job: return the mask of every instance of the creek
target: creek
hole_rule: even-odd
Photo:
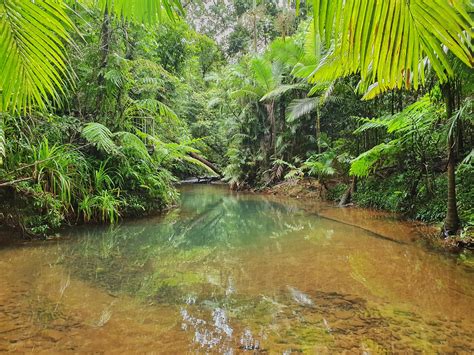
[[[245,350],[285,353],[297,352],[330,353],[346,351],[363,352],[474,352],[472,337],[474,333],[474,275],[471,269],[457,264],[455,259],[428,249],[417,241],[420,233],[428,232],[424,226],[401,221],[384,213],[360,209],[341,209],[322,202],[302,202],[294,199],[232,192],[220,185],[186,185],[181,188],[181,205],[163,215],[124,222],[112,228],[103,226],[82,226],[62,232],[58,240],[0,245],[0,351],[78,351],[203,352],[234,353]]]

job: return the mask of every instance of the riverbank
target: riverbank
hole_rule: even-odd
[[[301,180],[281,183],[259,191],[251,191],[255,193],[278,198],[291,198],[298,202],[298,207],[316,213],[322,217],[353,226],[358,227],[377,234],[385,238],[392,238],[394,232],[398,234],[410,235],[410,242],[420,242],[429,248],[442,252],[448,252],[458,256],[459,260],[464,264],[474,267],[474,259],[472,251],[473,240],[472,236],[467,238],[459,236],[446,239],[440,238],[440,225],[423,223],[423,222],[405,218],[400,214],[382,210],[365,208],[353,203],[341,208],[330,198],[334,195],[330,190],[335,186],[336,182],[328,183],[324,185],[315,179],[306,178]],[[21,231],[0,226],[0,244],[8,244],[15,241],[25,241],[25,237],[21,238]],[[121,218],[123,222],[161,215],[179,206],[173,205],[165,209],[150,211],[141,216],[135,215],[129,217]],[[209,184],[225,185],[221,182],[205,182],[196,179],[196,181],[183,181],[178,185]],[[60,234],[56,233],[48,236],[39,236],[33,239],[57,239]],[[75,226],[63,227],[60,231],[64,232],[73,227],[79,227]],[[325,203],[322,209],[320,202]],[[86,224],[98,224],[90,222]],[[286,199],[284,203],[289,203]],[[80,225],[85,224],[81,221]]]
[[[366,210],[381,218],[387,218],[410,222],[420,227],[423,231],[420,235],[425,243],[429,246],[441,251],[446,251],[459,255],[464,259],[463,255],[467,255],[465,260],[472,264],[473,259],[472,252],[474,249],[474,228],[466,228],[457,235],[447,238],[442,238],[440,231],[442,227],[442,222],[436,223],[426,223],[405,217],[401,214],[377,209],[369,209],[358,205],[357,202],[353,202],[343,207],[337,207],[334,199],[341,198],[333,190],[338,187],[336,181],[329,182],[325,184],[321,184],[317,179],[305,178],[306,179],[286,181],[264,189],[258,192],[268,195],[286,196],[305,201],[326,201],[334,203],[334,208],[343,208],[348,211],[347,218],[343,221],[338,221],[361,227],[360,214],[357,213],[358,210]],[[332,218],[331,214],[322,216]]]

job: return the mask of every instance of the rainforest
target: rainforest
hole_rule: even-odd
[[[474,6],[469,0],[127,0],[0,0],[0,352],[117,352],[200,353],[474,353],[474,85]]]

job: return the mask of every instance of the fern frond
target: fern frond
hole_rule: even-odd
[[[113,135],[118,139],[119,143],[120,141],[120,146],[124,149],[133,152],[134,155],[144,160],[150,160],[151,158],[148,152],[148,150],[144,142],[136,135],[132,133],[128,132],[118,132]]]
[[[107,153],[115,155],[119,153],[119,149],[113,140],[113,133],[105,126],[99,123],[95,122],[91,122],[86,124],[82,130],[81,134],[84,139],[95,146],[100,150],[104,151]]]
[[[363,177],[367,176],[374,171],[376,163],[378,163],[382,158],[384,156],[390,153],[397,144],[398,140],[393,140],[388,143],[384,143],[380,144],[365,152],[361,154],[353,160],[352,159],[350,170],[350,175],[354,176]]]

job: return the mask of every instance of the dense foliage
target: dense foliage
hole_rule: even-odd
[[[328,196],[341,202],[402,212],[410,217],[432,222],[445,221],[445,233],[456,233],[461,225],[474,226],[474,159],[472,9],[467,1],[342,1],[316,0],[307,5],[297,0],[293,9],[287,2],[239,0],[182,5],[178,0],[105,1],[7,0],[0,3],[0,116],[0,223],[21,227],[26,234],[47,234],[64,224],[91,221],[115,223],[120,217],[139,215],[172,205],[178,196],[173,184],[182,177],[224,173],[225,180],[235,188],[262,188],[286,181],[294,183],[306,178],[316,178],[329,190]]]
[[[186,23],[165,21],[159,24],[144,26],[100,9],[78,7],[75,16],[70,16],[77,31],[69,33],[68,59],[72,69],[69,80],[75,81],[61,89],[61,97],[54,96],[46,97],[61,100],[58,105],[38,98],[37,105],[22,106],[25,110],[11,110],[5,105],[1,115],[0,154],[2,161],[0,168],[0,215],[3,224],[21,227],[26,235],[47,235],[62,225],[93,221],[114,223],[120,218],[159,210],[175,203],[178,197],[174,184],[183,176],[193,175],[216,174],[200,160],[199,149],[207,149],[206,139],[194,139],[193,131],[198,129],[198,117],[205,103],[199,95],[205,86],[204,74],[222,61],[221,51],[212,40],[189,29]],[[39,92],[50,89],[38,87]],[[17,102],[30,99],[22,97]]]

